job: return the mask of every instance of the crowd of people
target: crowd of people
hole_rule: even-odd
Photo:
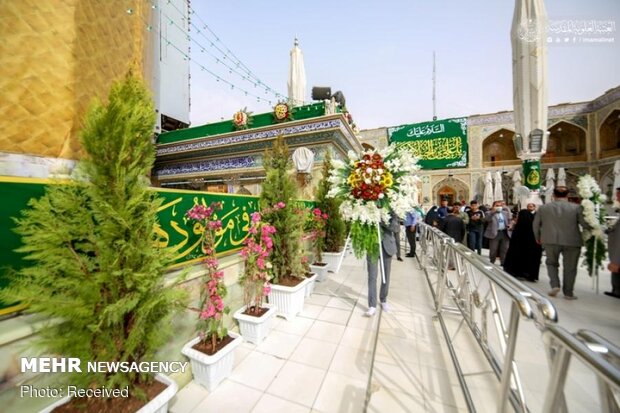
[[[419,208],[407,213],[402,222],[393,214],[388,225],[382,225],[382,251],[386,282],[381,284],[379,299],[383,311],[389,311],[387,301],[392,256],[402,261],[400,243],[400,224],[404,224],[409,248],[406,257],[416,257],[416,239],[420,222],[436,227],[459,243],[463,243],[481,256],[483,245],[488,245],[490,262],[499,263],[507,273],[521,280],[533,282],[538,282],[542,256],[545,251],[545,262],[551,288],[548,294],[555,298],[561,290],[566,300],[575,300],[574,287],[579,259],[583,246],[582,229],[591,229],[584,219],[582,206],[568,200],[569,191],[566,187],[558,186],[553,190],[553,201],[539,207],[532,202],[521,210],[510,210],[502,199],[494,201],[492,206],[480,205],[474,199],[469,205],[465,202],[449,205],[447,200],[441,200],[440,205],[431,207],[425,215]],[[620,298],[620,219],[616,219],[615,223],[608,228],[608,247],[609,261],[608,268],[611,273],[612,290],[604,293],[610,297]],[[377,296],[378,262],[368,259],[367,265],[369,294],[368,299],[369,310],[364,315],[374,316],[377,306]],[[620,212],[620,188],[616,188],[616,211]],[[562,280],[559,273],[561,255]],[[454,263],[449,262],[449,269],[454,269]]]
[[[568,201],[569,190],[565,187],[559,186],[554,189],[552,201],[541,206],[531,203],[521,210],[509,209],[503,200],[495,200],[492,206],[480,205],[474,200],[468,205],[464,202],[448,205],[447,200],[442,200],[439,206],[431,206],[424,219],[425,223],[436,227],[458,242],[466,245],[481,256],[483,244],[488,246],[490,263],[499,263],[507,273],[521,280],[538,282],[543,250],[551,288],[548,294],[554,298],[561,291],[567,300],[578,299],[574,292],[574,287],[578,264],[583,245],[582,230],[590,229],[583,216],[583,209],[579,204]],[[620,299],[620,219],[616,221],[608,230],[608,250],[610,263],[607,268],[611,271],[612,290],[604,294]],[[616,205],[620,204],[620,188],[616,189]],[[562,280],[559,273],[561,257]],[[453,269],[451,262],[448,268]]]

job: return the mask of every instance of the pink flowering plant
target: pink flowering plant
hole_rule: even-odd
[[[327,214],[318,208],[313,208],[306,220],[306,224],[305,229],[308,235],[308,238],[312,240],[313,243],[314,257],[315,264],[322,263],[322,255],[325,245],[325,230],[328,218]]]
[[[240,282],[243,286],[244,298],[244,303],[246,307],[245,313],[249,315],[259,316],[262,308],[264,298],[270,293],[271,289],[270,281],[272,277],[271,272],[272,266],[269,260],[274,245],[272,235],[276,233],[275,227],[263,221],[261,213],[255,211],[251,216],[251,223],[248,236],[244,242],[244,246],[240,253],[245,263],[244,271],[240,278]],[[275,208],[283,208],[283,202],[282,205],[278,204]]]
[[[226,287],[223,281],[223,271],[218,269],[219,265],[215,251],[215,240],[217,233],[222,227],[221,221],[217,219],[216,212],[222,208],[221,203],[212,203],[208,208],[200,204],[196,205],[186,213],[187,218],[201,224],[204,229],[202,240],[202,250],[205,257],[203,261],[206,269],[206,273],[201,281],[200,299],[198,308],[190,308],[199,314],[198,330],[200,339],[203,344],[210,342],[212,350],[216,348],[216,342],[227,336],[228,332],[223,323],[224,314],[229,314],[229,308],[224,306],[223,300],[227,293]]]

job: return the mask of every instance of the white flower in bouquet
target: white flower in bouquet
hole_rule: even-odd
[[[583,236],[586,246],[586,259],[584,263],[588,268],[589,275],[591,276],[597,268],[601,267],[606,251],[606,246],[603,241],[604,235],[604,219],[601,212],[601,203],[607,198],[601,192],[600,188],[596,181],[589,175],[585,175],[580,178],[577,185],[579,195],[582,199],[581,205],[583,209],[584,222],[590,227],[583,231]]]
[[[372,257],[377,255],[378,251],[374,251],[374,246],[378,246],[378,238],[377,225],[382,222],[387,223],[390,219],[391,210],[401,218],[414,207],[417,196],[418,178],[413,174],[419,169],[416,158],[410,153],[397,150],[393,145],[381,150],[366,150],[359,154],[348,152],[349,163],[335,166],[329,180],[333,185],[327,197],[339,197],[343,199],[340,209],[344,219],[352,223],[351,232],[352,243],[357,256],[365,252]]]

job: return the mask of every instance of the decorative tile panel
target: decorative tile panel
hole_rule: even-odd
[[[163,176],[169,176],[186,174],[212,172],[213,171],[257,167],[261,165],[262,163],[252,156],[243,156],[245,157],[240,157],[224,159],[218,159],[180,163],[163,167],[156,169],[155,174],[160,177]]]
[[[254,131],[242,134],[211,139],[200,140],[196,142],[189,142],[178,144],[162,146],[157,149],[157,156],[161,156],[178,152],[196,151],[210,148],[266,139],[272,139],[280,135],[292,135],[337,128],[339,130],[342,126],[342,121],[338,119],[331,119],[319,122],[307,123],[274,129],[259,131]]]

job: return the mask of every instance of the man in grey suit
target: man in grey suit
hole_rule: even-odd
[[[387,225],[380,223],[382,237],[381,242],[386,282],[381,284],[380,293],[379,297],[383,311],[390,311],[387,302],[387,298],[389,287],[391,267],[391,262],[392,256],[396,254],[397,250],[395,238],[395,234],[399,233],[400,225],[399,220],[394,213],[390,213],[391,218]],[[368,310],[364,315],[371,318],[376,312],[377,302],[377,287],[378,265],[380,265],[380,258],[373,262],[367,255],[368,287]]]
[[[484,237],[489,239],[489,256],[491,263],[494,263],[498,256],[500,259],[500,264],[503,265],[509,245],[510,240],[508,234],[508,230],[512,221],[512,215],[509,209],[504,206],[504,200],[496,200],[493,204],[493,208],[489,211],[485,217],[485,221],[487,225],[486,229],[484,232]]]
[[[613,226],[608,230],[608,250],[610,263],[608,264],[608,268],[611,272],[611,276],[612,292],[605,292],[605,294],[616,298],[620,298],[620,218],[618,218]],[[620,186],[616,190],[616,206],[620,207]]]
[[[559,257],[562,253],[563,279],[562,290],[566,299],[572,300],[577,299],[573,292],[577,269],[578,260],[581,252],[582,240],[580,227],[588,228],[583,217],[583,210],[581,206],[568,201],[568,189],[563,186],[555,187],[553,192],[554,200],[540,207],[534,218],[533,227],[535,238],[545,251],[547,271],[550,279],[551,290],[548,294],[554,298],[559,292],[561,286],[559,278]]]

